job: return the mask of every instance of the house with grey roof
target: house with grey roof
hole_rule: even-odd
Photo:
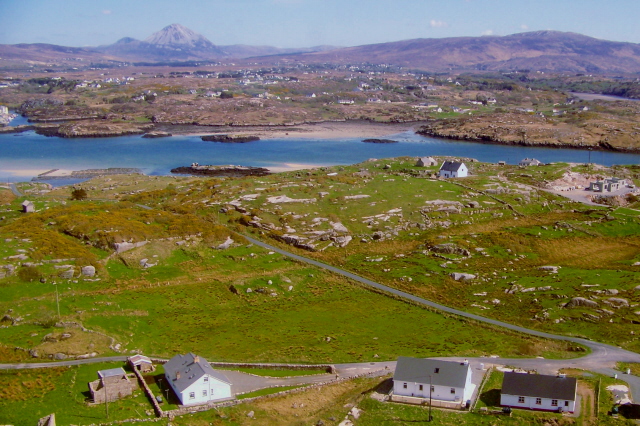
[[[448,161],[444,161],[439,170],[439,176],[442,177],[447,178],[466,177],[468,174],[468,170],[465,164],[461,162],[446,160]]]
[[[421,358],[399,357],[393,379],[393,394],[402,396],[454,402],[464,404],[471,399],[475,386],[471,383],[472,371],[467,361],[460,362]]]
[[[165,375],[167,381],[180,401],[182,405],[189,405],[204,404],[213,401],[227,400],[232,398],[231,387],[231,383],[223,373],[212,368],[206,359],[192,353],[184,355],[177,355],[172,358],[164,365]]]
[[[35,207],[33,203],[33,202],[26,200],[22,203],[22,211],[25,213],[35,212]]]
[[[506,372],[503,379],[500,404],[508,407],[547,411],[574,412],[577,392],[577,379],[561,375],[557,376]]]

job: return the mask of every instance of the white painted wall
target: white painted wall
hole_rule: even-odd
[[[231,386],[209,375],[205,375],[186,389],[180,394],[177,392],[175,393],[179,395],[182,405],[190,405],[203,404],[208,402],[232,397],[231,396]],[[193,392],[193,397],[190,396]]]
[[[553,407],[551,398],[541,398],[541,404],[536,404],[536,397],[524,397],[524,403],[518,403],[519,397],[520,396],[514,395],[501,394],[501,406],[508,406],[518,408],[524,408],[536,410],[540,410],[557,411],[559,407],[562,408],[563,412],[573,412],[575,409],[575,400],[571,401],[568,401],[568,405],[565,405],[566,400],[558,400],[558,405]]]

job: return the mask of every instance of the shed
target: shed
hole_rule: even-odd
[[[137,354],[130,357],[129,356],[128,361],[132,368],[141,372],[150,372],[155,370],[152,361],[147,357],[143,355]]]
[[[33,202],[26,200],[22,203],[22,212],[25,213],[33,212],[35,211],[35,207],[33,203]]]

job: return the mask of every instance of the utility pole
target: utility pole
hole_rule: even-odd
[[[108,400],[107,383],[105,379],[104,383],[105,397],[105,403],[106,415],[107,419],[109,418],[108,407]],[[104,378],[103,379],[104,381]]]
[[[54,287],[55,285],[56,294],[56,298],[57,310],[58,320],[60,320],[60,313],[59,302],[59,298],[57,284],[56,282],[53,282]]]

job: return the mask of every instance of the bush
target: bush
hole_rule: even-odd
[[[42,276],[38,269],[33,266],[28,266],[20,268],[17,274],[19,279],[26,282],[31,282],[40,280]]]
[[[71,200],[82,200],[86,199],[88,194],[87,193],[85,189],[80,188],[78,189],[73,189],[71,193]]]

